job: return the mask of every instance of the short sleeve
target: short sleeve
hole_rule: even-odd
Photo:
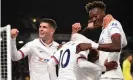
[[[111,36],[114,34],[119,33],[121,36],[121,28],[120,30],[121,25],[117,22],[112,22],[109,27],[109,32]]]
[[[57,65],[58,63],[59,65],[60,54],[62,50],[60,48],[58,51],[54,53],[54,55],[50,58],[53,58]]]

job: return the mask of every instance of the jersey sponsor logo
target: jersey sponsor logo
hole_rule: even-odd
[[[48,62],[49,60],[50,59],[46,59],[39,57],[39,61],[44,62]]]

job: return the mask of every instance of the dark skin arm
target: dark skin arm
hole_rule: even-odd
[[[114,33],[111,37],[112,43],[106,44],[99,44],[98,50],[110,52],[119,52],[121,49],[121,35],[117,33],[115,35]]]
[[[117,33],[111,36],[112,42],[113,43],[105,44],[99,44],[98,50],[110,52],[119,52],[121,49],[121,35]],[[84,51],[85,50],[92,49],[91,44],[89,43],[82,43],[78,45],[77,46],[77,52]]]
[[[92,62],[95,62],[98,58],[98,52],[96,50],[92,49],[91,48],[90,46],[92,45],[88,43],[82,43],[78,45],[76,49],[77,51],[77,53],[81,51],[83,51],[89,49],[90,49],[90,53],[88,57],[89,59],[88,60]],[[112,61],[108,62],[107,59],[104,64],[105,68],[106,66],[106,71],[109,71],[117,68],[118,65],[116,61]],[[93,56],[92,57],[92,55],[93,55]],[[89,56],[90,56],[90,57],[89,58]]]
[[[112,36],[112,43],[108,44],[101,44],[100,43],[99,48],[101,48],[101,50],[112,52],[115,51],[113,52],[120,51],[121,47],[120,45],[121,41],[120,43],[121,39],[120,41],[121,36],[118,34],[116,34]],[[107,59],[104,64],[105,68],[106,66],[106,71],[109,71],[117,68],[118,65],[116,61],[112,61],[108,62]],[[78,47],[75,49],[77,49],[77,53],[81,51],[87,50],[90,49],[90,51],[94,49],[91,48],[91,44],[87,43],[82,43],[76,46]],[[91,56],[91,58],[92,60],[90,61],[95,62],[96,59],[98,59],[98,55],[97,57],[95,56],[96,57]],[[94,53],[95,52],[91,53],[94,54]]]

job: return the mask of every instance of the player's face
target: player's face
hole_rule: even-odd
[[[133,60],[133,56],[130,56],[128,57],[131,62]]]
[[[50,26],[48,23],[42,22],[41,24],[40,22],[39,31],[39,37],[43,39],[43,40],[47,40],[51,37],[53,36],[53,28],[51,27]]]
[[[98,8],[95,8],[91,10],[90,9],[89,16],[91,20],[92,22],[93,20],[94,26],[99,27],[101,27],[102,26],[103,18],[105,15],[102,10]]]

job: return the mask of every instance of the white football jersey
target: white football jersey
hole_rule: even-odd
[[[119,33],[121,36],[121,45],[122,47],[121,48],[125,47],[127,45],[127,41],[124,31],[123,32],[122,26],[119,21],[115,20],[114,20],[110,22],[107,27],[104,28],[101,33],[99,40],[99,44],[103,44],[112,43],[111,36],[116,33]],[[103,65],[104,66],[105,59],[106,61],[108,58],[108,61],[116,61],[118,64],[118,68],[110,71],[106,71],[101,77],[102,78],[106,78],[104,77],[111,78],[123,78],[123,77],[119,61],[120,60],[120,56],[121,52],[110,52],[100,51],[99,57],[99,61],[100,65]]]
[[[94,63],[87,61],[83,61],[85,62],[81,65],[86,64],[84,65],[88,67],[86,68],[82,68],[78,69],[79,71],[79,77],[80,75],[79,80],[99,80],[99,78],[101,74],[102,68],[103,66],[100,65],[99,67],[99,62],[100,61],[98,61]],[[85,43],[90,43],[95,44],[95,42],[87,38],[81,34],[77,33],[76,33],[72,35],[71,38],[72,41],[81,41]],[[86,59],[89,53],[89,51],[87,52],[88,51],[83,51],[81,52],[80,53],[80,54],[84,54],[85,58],[86,56]],[[98,65],[96,64],[97,62],[98,64]],[[80,65],[80,62],[79,63]]]
[[[58,80],[77,80],[78,71],[78,67],[77,63],[78,57],[82,56],[80,54],[76,54],[76,46],[81,42],[74,41],[70,41],[68,42],[61,47],[63,48],[61,48],[56,52],[52,58],[54,58],[57,63],[59,66],[59,71],[58,75],[59,73]]]
[[[70,41],[68,42],[61,47],[63,48],[61,48],[57,51],[49,62],[54,64],[54,65],[56,64],[52,62],[56,62],[59,66],[59,75],[57,80],[98,80],[100,76],[101,72],[101,67],[100,67],[97,65],[86,60],[87,56],[87,53],[89,53],[89,50],[85,51],[82,51],[77,54],[76,51],[76,46],[80,43],[82,42],[76,41]],[[84,59],[78,59],[80,58],[86,58]]]
[[[29,68],[30,76],[30,80],[43,80],[43,79],[47,80],[51,80],[50,77],[47,67],[47,62],[42,62],[41,63],[40,58],[43,58],[49,60],[53,54],[53,53],[57,51],[57,47],[60,45],[54,41],[50,44],[48,45],[44,43],[41,39],[36,39],[34,40],[30,42],[29,42],[23,46],[20,50],[21,54],[22,52],[24,56],[27,56],[28,55]],[[54,69],[56,68],[54,67],[53,67]],[[56,73],[55,74],[56,76]]]

